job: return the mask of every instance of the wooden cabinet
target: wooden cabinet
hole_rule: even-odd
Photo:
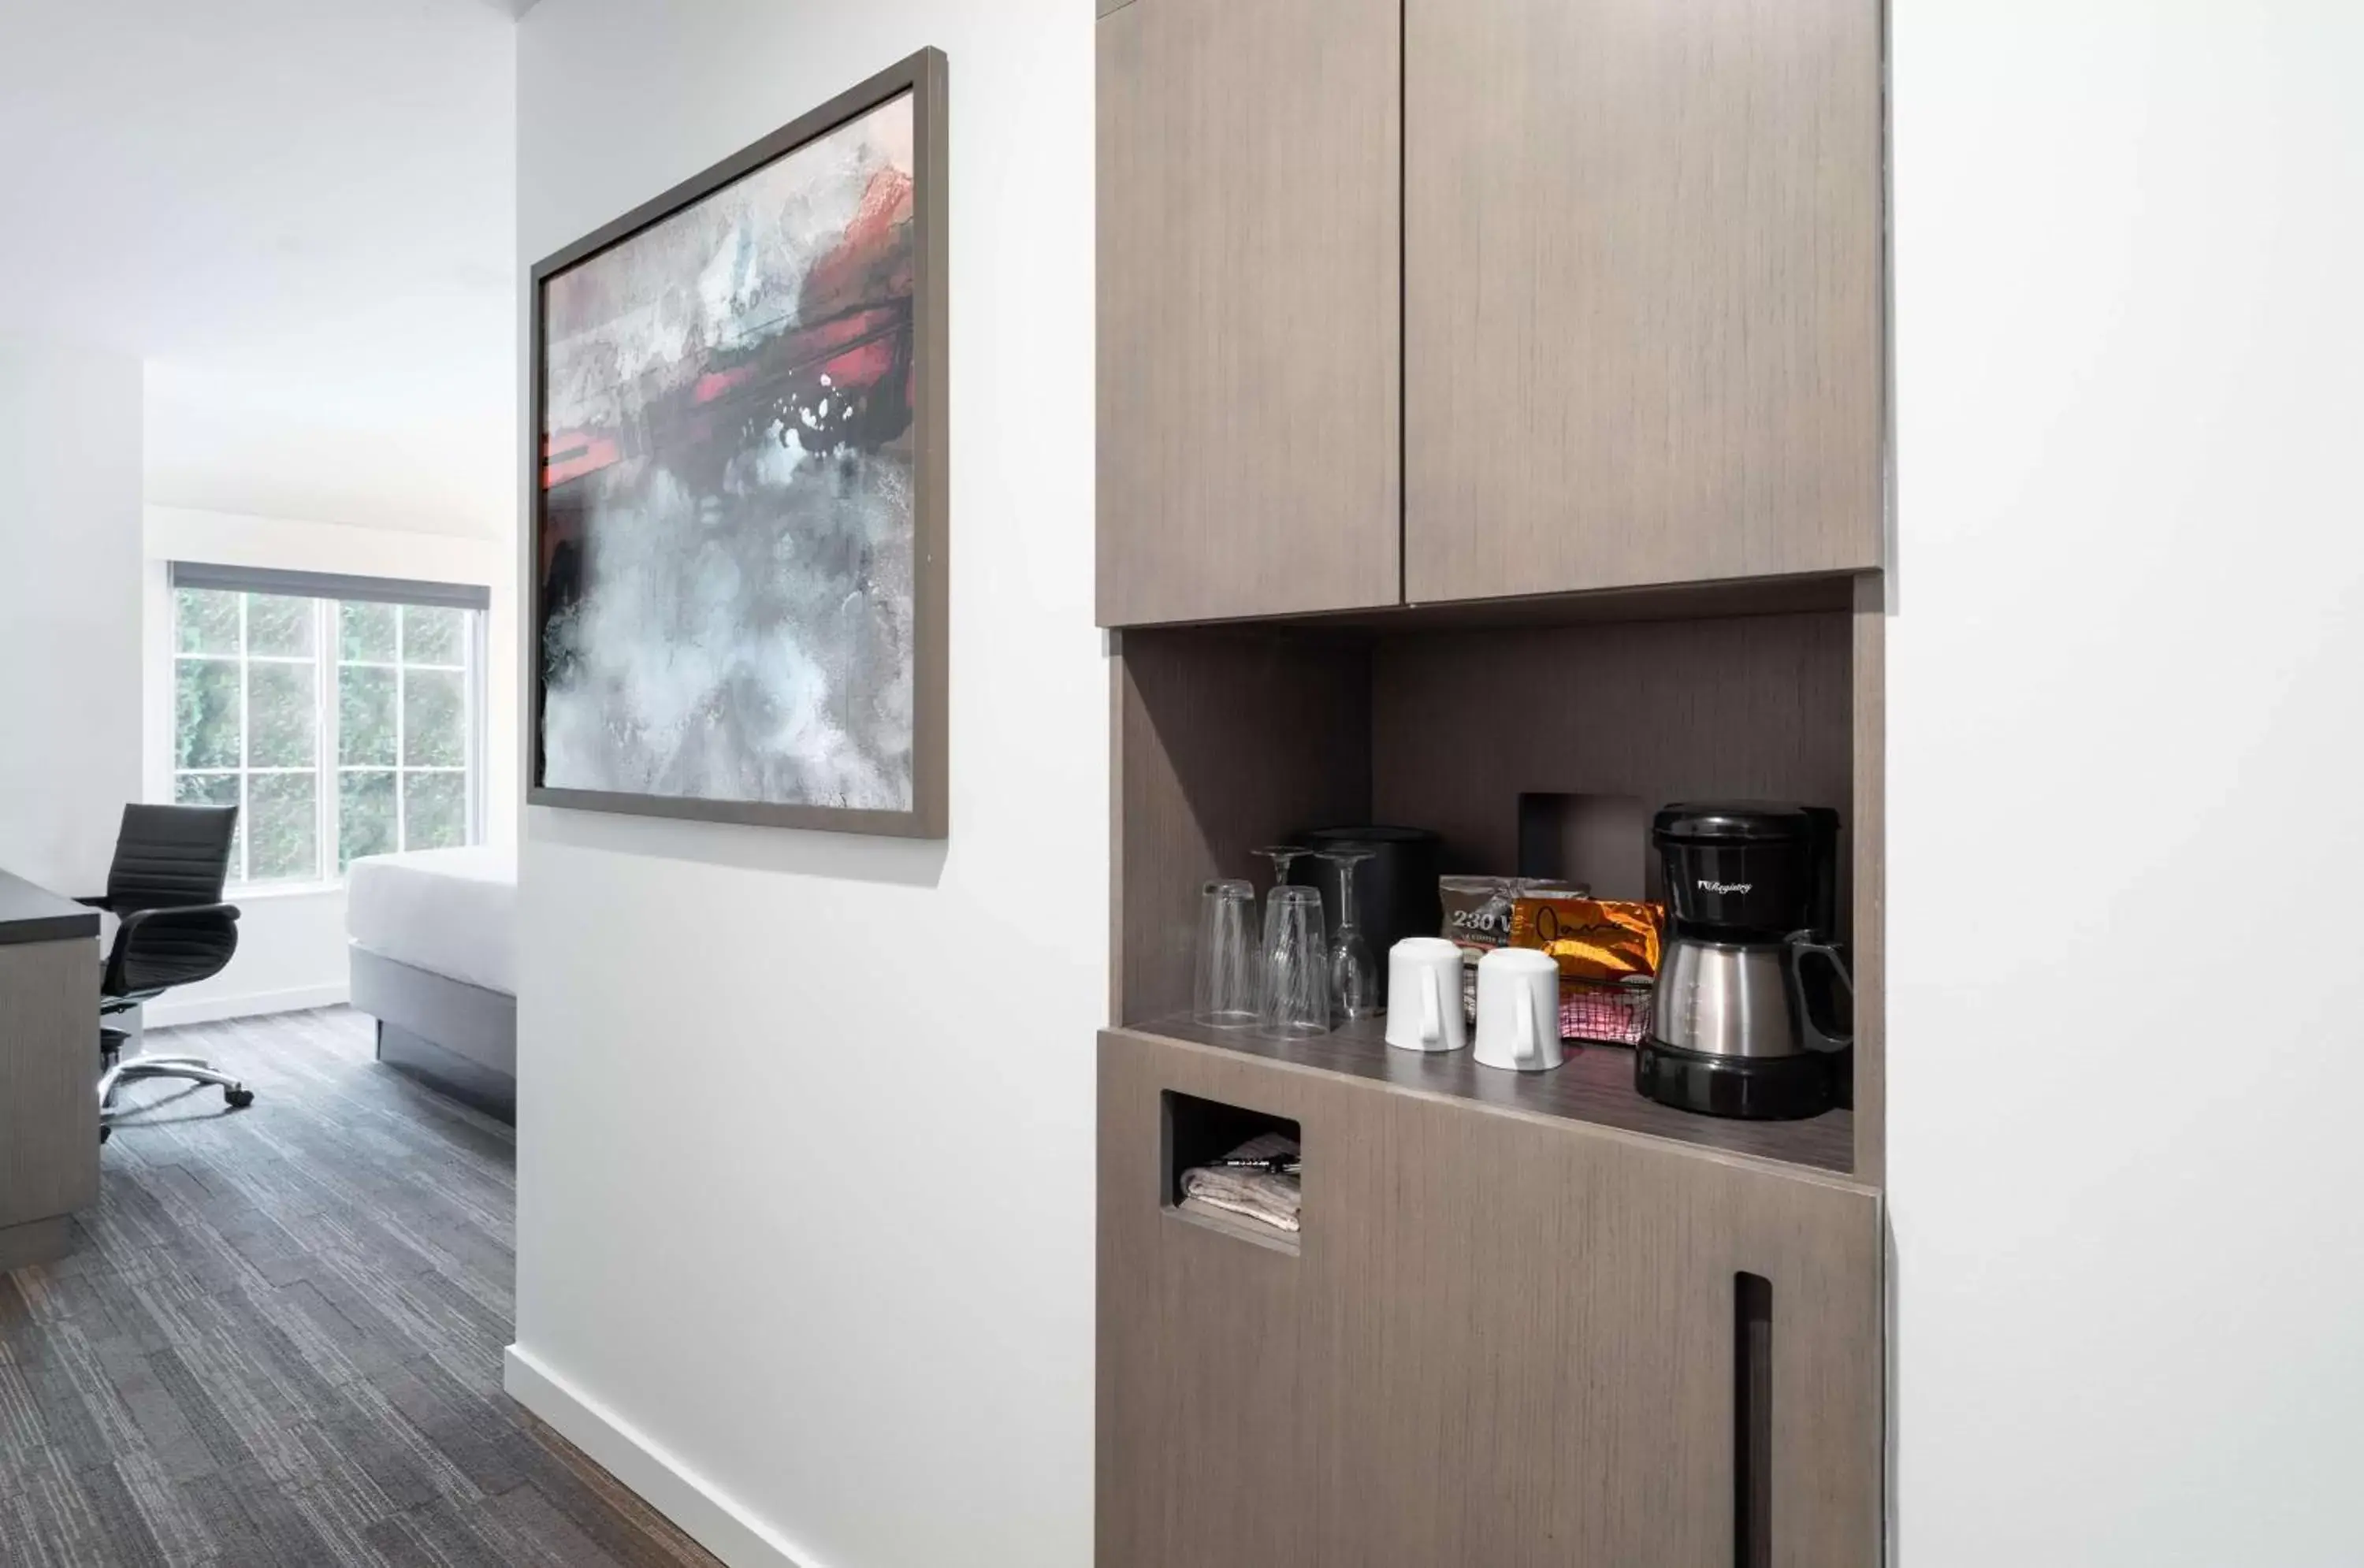
[[[1408,0],[1405,9],[1405,593],[1414,602],[1878,567],[1883,551],[1882,41],[1878,1]]]
[[[1649,1563],[1655,1568],[1868,1568],[1879,1560],[1881,1391],[1879,1197],[1852,1183],[1132,1031],[1110,1031],[1101,1041],[1098,1562],[1108,1568],[1234,1568],[1241,1562],[1306,1562],[1348,1568]],[[1294,1253],[1209,1227],[1168,1207],[1162,1099],[1169,1091],[1298,1121],[1305,1152],[1305,1229]]]
[[[1882,1352],[1879,683],[1885,395],[1881,30],[1879,0],[1098,0],[1098,619],[1126,632],[1116,662],[1113,1029],[1100,1036],[1097,1558],[1104,1566],[1870,1568],[1881,1556]],[[1598,1049],[1538,1079],[1388,1050],[1366,1026],[1261,1048],[1187,1023],[1190,926],[1202,880],[1250,870],[1252,849],[1321,821],[1407,819],[1444,831],[1464,870],[1566,872],[1526,865],[1528,813],[1703,795],[1770,795],[1847,806],[1858,1010],[1857,1109],[1806,1124],[1712,1123],[1641,1099],[1622,1054]],[[1306,1154],[1304,1234],[1290,1244],[1178,1211],[1170,1201],[1186,1118],[1205,1142],[1242,1111],[1297,1123]],[[1585,669],[1619,699],[1531,725],[1517,671]]]
[[[1400,128],[1399,0],[1132,0],[1098,21],[1098,604],[1101,625],[1231,618],[1388,605],[1399,600]]]

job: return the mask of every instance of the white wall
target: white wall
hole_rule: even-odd
[[[482,539],[152,506],[144,508],[144,565],[140,572],[144,656],[143,776],[146,799],[171,800],[173,759],[172,607],[167,567],[173,561],[485,584],[490,592],[485,690],[485,826],[488,843],[514,844],[517,741],[515,559],[506,545]],[[174,991],[144,1009],[149,1027],[328,1005],[348,995],[344,888],[335,884],[242,891],[240,951],[220,975]]]
[[[139,797],[141,381],[137,360],[85,346],[0,336],[0,867],[72,896],[102,892],[123,805]]]
[[[155,504],[507,538],[513,464],[514,28],[507,7],[480,0],[20,0],[6,6],[0,79],[0,198],[10,242],[0,248],[0,328],[37,329],[98,344],[148,361],[146,496]]]
[[[2322,0],[2236,6],[2151,0],[1896,0],[1893,11],[1901,578],[1890,655],[1890,1173],[1898,1275],[1899,1561],[1912,1568],[2357,1564],[2364,1551],[2353,1493],[2364,1445],[2364,1140],[2357,1130],[2364,1009],[2354,889],[2364,857],[2364,7]]]
[[[1092,17],[1080,0],[885,0],[857,7],[771,1],[541,0],[519,34],[519,260],[535,260],[924,44],[948,52],[951,82],[952,816],[945,845],[530,810],[522,866],[519,1325],[510,1386],[740,1563],[774,1562],[786,1548],[808,1568],[1061,1568],[1090,1557],[1094,1030],[1105,1015],[1106,672],[1092,623]]]

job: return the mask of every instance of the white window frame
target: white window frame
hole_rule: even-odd
[[[178,703],[171,700],[166,798],[177,800],[183,777],[237,777],[241,826],[239,858],[227,884],[244,893],[304,891],[341,885],[343,874],[338,864],[343,776],[354,773],[392,773],[396,778],[395,827],[396,850],[406,846],[407,783],[412,775],[462,775],[464,792],[464,842],[479,845],[485,837],[485,686],[488,605],[425,601],[399,596],[401,584],[370,582],[367,595],[322,593],[315,584],[355,580],[295,579],[284,586],[259,571],[253,582],[179,581],[168,585],[167,691],[177,693],[180,665],[189,661],[239,664],[240,752],[236,767],[183,769],[179,764]],[[262,775],[306,773],[315,777],[315,863],[313,875],[257,880],[248,875],[251,851],[251,779]],[[310,665],[314,672],[314,755],[310,766],[252,765],[251,673],[255,664]],[[416,670],[455,672],[463,676],[463,762],[457,766],[420,766],[405,762],[407,684]],[[344,668],[389,669],[394,672],[395,762],[348,765],[340,761],[340,681]],[[258,654],[250,651],[249,595],[306,599],[311,615],[313,651],[309,654]],[[239,653],[184,652],[180,644],[180,595],[184,590],[237,595]],[[459,665],[405,662],[406,607],[460,610],[463,644]],[[347,660],[341,657],[340,606],[353,601],[385,603],[396,609],[396,638],[393,660]]]

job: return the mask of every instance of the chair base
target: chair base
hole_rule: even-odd
[[[119,1061],[110,1051],[109,1061],[98,1083],[102,1142],[108,1137],[110,1120],[122,1109],[114,1104],[115,1094],[122,1084],[154,1079],[174,1079],[221,1087],[229,1108],[239,1109],[251,1106],[255,1095],[239,1079],[217,1070],[203,1059],[188,1055],[142,1054]],[[117,1031],[106,1030],[105,1035],[115,1036]]]

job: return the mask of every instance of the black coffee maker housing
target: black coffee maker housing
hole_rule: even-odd
[[[1652,841],[1661,855],[1669,910],[1678,927],[1696,936],[1721,940],[1781,940],[1801,928],[1828,935],[1835,931],[1837,812],[1832,808],[1772,803],[1740,802],[1667,806],[1653,819]]]

